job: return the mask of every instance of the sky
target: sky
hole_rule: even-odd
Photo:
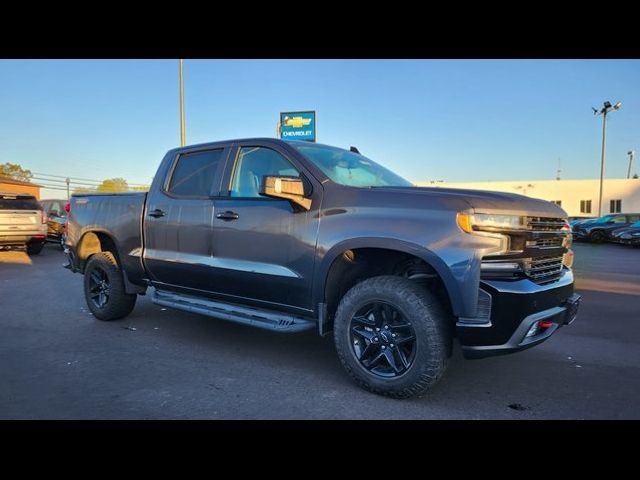
[[[640,60],[184,60],[186,144],[250,137],[275,136],[279,112],[313,110],[317,113],[317,142],[348,148],[353,144],[365,155],[412,181],[444,180],[449,182],[554,179],[560,163],[562,179],[599,178],[603,118],[594,116],[591,107],[601,108],[604,101],[623,102],[621,109],[608,115],[606,178],[626,178],[629,150],[640,151]],[[33,172],[98,180],[120,176],[139,184],[149,184],[165,152],[179,145],[178,60],[0,60],[0,163],[18,163]],[[43,190],[43,198],[64,197],[63,192]],[[633,170],[640,173],[638,162]]]

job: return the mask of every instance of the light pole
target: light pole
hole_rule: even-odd
[[[185,146],[185,132],[184,109],[184,91],[183,68],[183,59],[179,59],[179,74],[180,94],[179,92],[180,100],[180,132],[181,146]]]
[[[603,187],[604,171],[606,151],[606,117],[609,112],[619,110],[623,103],[619,102],[612,106],[609,101],[604,101],[603,108],[599,111],[592,107],[595,115],[603,115],[603,130],[602,143],[601,164],[601,168],[599,190],[598,217],[602,217],[602,197]]]
[[[631,168],[635,153],[633,150],[626,153],[629,155],[629,162],[627,178],[628,180],[630,177]]]

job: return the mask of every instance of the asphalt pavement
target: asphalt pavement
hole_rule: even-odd
[[[82,294],[82,276],[63,269],[64,257],[58,246],[48,245],[39,256],[30,257],[20,252],[0,252],[0,419],[640,419],[640,249],[611,245],[576,244],[577,291],[584,296],[578,319],[540,346],[512,355],[471,361],[463,359],[457,347],[445,377],[432,392],[421,398],[394,400],[364,392],[351,381],[338,362],[331,336],[321,338],[313,333],[278,334],[192,314],[164,309],[151,303],[149,296],[140,297],[132,315],[116,322],[99,322],[89,313]]]

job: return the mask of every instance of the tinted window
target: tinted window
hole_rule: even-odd
[[[264,176],[279,176],[300,177],[299,173],[288,160],[274,150],[262,147],[243,147],[240,151],[237,160],[231,185],[230,194],[233,197],[237,197],[254,198],[258,197],[262,198],[259,193],[261,183]]]
[[[632,223],[640,221],[640,215],[631,215],[627,216],[627,221]]]
[[[184,197],[209,197],[216,178],[216,173],[222,157],[223,149],[198,152],[181,155],[178,160],[173,172],[169,186],[168,192],[174,195]]]
[[[16,198],[0,196],[0,210],[38,210],[42,209],[38,201],[34,197],[28,198],[20,197]]]

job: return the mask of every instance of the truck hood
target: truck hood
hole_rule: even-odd
[[[391,193],[403,193],[409,196],[438,198],[445,201],[448,199],[462,201],[477,213],[482,213],[533,216],[556,218],[567,218],[567,214],[563,209],[548,201],[533,198],[517,194],[480,190],[433,187],[374,187],[373,190]]]

